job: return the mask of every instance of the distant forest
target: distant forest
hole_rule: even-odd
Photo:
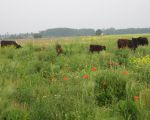
[[[93,29],[79,29],[65,28],[57,28],[53,29],[49,29],[44,31],[41,31],[38,33],[45,37],[58,37],[73,36],[88,36],[95,35],[95,30]]]
[[[76,36],[92,36],[96,35],[96,31],[98,30],[91,29],[80,29],[64,28],[56,28],[52,29],[48,29],[43,31],[41,31],[38,33],[30,33],[14,34],[10,34],[8,33],[4,35],[0,35],[0,39],[20,39],[37,38],[54,37],[59,37]],[[99,29],[99,31],[101,31],[100,35],[101,34],[107,35],[116,34],[135,34],[150,33],[150,28],[133,28],[121,29],[109,28],[107,29]]]
[[[150,28],[134,28],[120,29],[111,28],[107,29],[102,29],[102,32],[105,34],[139,34],[146,33],[150,33]]]
[[[54,37],[69,36],[91,36],[95,35],[96,31],[93,29],[79,29],[63,28],[57,28],[53,29],[49,29],[44,31],[42,31],[38,33],[45,37]],[[136,28],[120,29],[110,28],[108,29],[100,29],[102,32],[102,34],[107,34],[105,35],[112,34],[139,34],[146,33],[150,33],[150,28]]]

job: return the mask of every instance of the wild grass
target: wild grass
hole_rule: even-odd
[[[149,83],[150,70],[147,64],[149,61],[141,65],[134,62],[130,59],[145,59],[146,56],[150,54],[150,46],[140,46],[135,52],[128,49],[118,50],[116,42],[118,38],[126,38],[131,39],[132,37],[145,36],[150,39],[150,35],[110,35],[106,36],[97,37],[93,36],[89,37],[57,38],[33,40],[23,40],[17,41],[24,47],[20,49],[15,49],[12,47],[0,48],[0,120],[124,120],[149,120],[150,116],[150,104],[149,100],[150,96]],[[99,53],[89,53],[89,44],[100,44],[106,46],[106,50]],[[64,50],[65,54],[63,55],[57,56],[55,49],[55,42],[59,42]]]

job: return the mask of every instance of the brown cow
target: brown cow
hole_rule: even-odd
[[[106,47],[105,46],[97,45],[90,45],[90,47],[89,51],[93,53],[95,51],[99,53],[100,51],[105,50],[106,50]]]
[[[63,50],[60,44],[57,43],[56,45],[56,49],[57,55],[59,55],[63,53]]]
[[[133,40],[123,39],[118,39],[117,44],[118,42],[118,46],[119,50],[121,48],[126,48],[127,47],[133,50],[134,50],[138,47],[137,46],[136,42],[132,41]]]
[[[21,48],[21,45],[17,44],[16,41],[6,41],[2,40],[1,43],[1,47],[11,46],[15,46],[17,48]]]

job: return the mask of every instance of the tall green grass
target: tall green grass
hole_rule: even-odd
[[[150,115],[149,100],[149,79],[150,73],[147,65],[140,66],[140,68],[129,60],[133,57],[137,58],[139,57],[143,57],[150,54],[149,46],[140,47],[134,52],[128,49],[119,50],[117,49],[116,40],[119,38],[131,38],[131,35],[118,36],[118,35],[108,36],[90,37],[64,38],[60,41],[64,50],[65,54],[57,56],[55,49],[55,41],[38,41],[37,44],[22,44],[23,48],[19,49],[15,49],[12,47],[0,48],[0,120],[124,120],[148,120]],[[106,45],[107,50],[99,53],[89,53],[89,44],[97,44]],[[138,96],[138,98],[135,102],[134,96]]]

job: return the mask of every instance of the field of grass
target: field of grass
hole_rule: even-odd
[[[118,50],[116,41],[120,38],[126,38],[131,39],[132,37],[145,36],[150,40],[150,34],[145,34],[143,35],[115,35],[83,37],[54,38],[48,39],[26,40],[18,40],[17,42],[21,44],[24,47],[20,49],[15,49],[12,47],[0,48],[0,120],[149,120],[150,118],[150,46],[139,46],[135,52],[127,49]],[[89,53],[89,44],[100,44],[106,46],[106,50],[99,53]],[[66,55],[57,56],[55,49],[56,42],[60,43]]]

